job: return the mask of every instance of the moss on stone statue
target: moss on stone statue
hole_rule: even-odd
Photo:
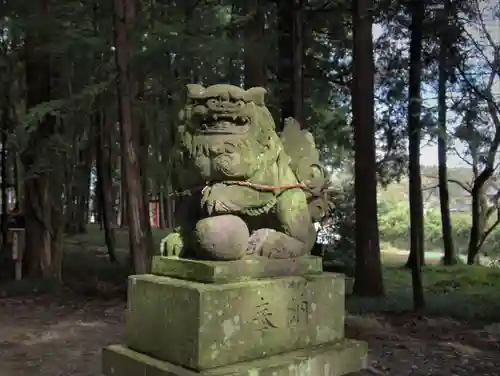
[[[236,86],[219,84],[206,87],[199,85],[188,85],[186,104],[180,114],[177,142],[174,148],[175,171],[178,176],[176,190],[194,193],[193,198],[183,203],[184,218],[179,231],[168,235],[164,240],[165,255],[208,260],[237,260],[249,255],[277,258],[293,258],[309,254],[317,236],[313,223],[321,218],[329,208],[328,191],[329,177],[319,159],[319,154],[311,134],[305,130],[293,119],[287,119],[281,138],[277,133],[274,121],[265,103],[266,89],[257,87],[245,90]]]
[[[322,259],[314,256],[308,256],[292,259],[272,259],[261,257],[251,258],[233,261],[208,261],[185,259],[174,257],[164,257],[158,256],[153,258],[152,270],[152,274],[208,283],[224,283],[283,276],[302,276],[308,274],[317,274],[322,273]]]
[[[339,376],[358,371],[367,366],[367,347],[365,342],[342,340],[335,343],[322,346],[318,346],[247,362],[205,370],[200,372],[188,369],[138,353],[124,346],[114,345],[103,350],[103,373],[107,376],[135,376],[139,375],[152,376],[280,376]]]
[[[162,240],[162,257],[154,257],[153,274],[130,276],[129,281],[125,345],[107,347],[103,353],[103,373],[108,376],[230,376],[339,376],[366,366],[367,344],[344,339],[345,279],[343,275],[322,272],[322,259],[309,256],[317,235],[313,222],[319,220],[329,208],[329,178],[320,161],[313,137],[293,119],[286,119],[283,134],[277,135],[274,121],[265,103],[265,88],[242,89],[232,85],[188,85],[187,100],[181,113],[172,160],[177,193],[190,192],[180,197],[179,228]]]
[[[344,278],[340,275],[327,273],[303,277],[288,277],[223,284],[205,284],[151,275],[130,277],[126,340],[126,344],[135,350],[172,363],[199,370],[272,355],[301,348],[322,344],[342,339],[344,335]]]

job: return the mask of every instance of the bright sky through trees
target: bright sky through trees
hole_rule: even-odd
[[[484,19],[487,29],[495,43],[500,43],[500,16],[495,14],[494,7],[488,7],[484,9]],[[437,165],[437,161],[438,155],[436,142],[428,140],[422,144],[421,155],[421,164],[425,166],[433,166]],[[455,167],[461,167],[469,165],[464,160],[466,148],[461,142],[455,141],[451,151],[448,154],[448,166],[452,168]],[[437,93],[432,93],[426,92],[423,86],[422,98],[424,106],[431,107],[437,107]],[[382,27],[378,24],[373,25],[373,37],[375,41],[382,33]],[[497,78],[493,91],[494,95],[500,97],[500,78]],[[470,36],[480,38],[478,31],[471,27],[469,31]],[[485,51],[485,55],[491,55],[493,51]],[[453,129],[455,124],[448,124],[449,129]],[[451,112],[447,119],[453,119]],[[452,140],[449,140],[451,145]],[[403,40],[401,43],[405,43]]]

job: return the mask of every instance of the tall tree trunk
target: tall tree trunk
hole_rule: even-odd
[[[97,188],[96,195],[99,199],[100,205],[101,222],[105,232],[105,240],[110,261],[114,263],[117,262],[116,251],[116,240],[113,220],[112,191],[111,163],[109,150],[111,147],[109,129],[111,124],[107,119],[103,119],[104,115],[102,109],[96,108],[94,119],[94,125],[96,141],[96,152]]]
[[[81,234],[86,232],[86,228],[88,221],[88,204],[90,189],[92,154],[91,146],[89,141],[89,144],[83,146],[81,150],[76,151],[77,155],[76,160],[77,165],[74,170],[75,177],[72,183],[69,183],[72,185],[69,208],[70,212],[70,219],[66,225],[66,232],[70,234]],[[79,139],[75,136],[75,140]]]
[[[166,214],[166,225],[167,229],[172,230],[177,226],[176,220],[175,213],[176,204],[179,202],[173,194],[174,190],[172,186],[172,181],[171,183],[170,178],[167,182],[166,191],[166,196],[164,209]]]
[[[149,157],[149,150],[150,140],[148,128],[147,118],[144,111],[136,114],[139,125],[136,137],[139,141],[139,171],[141,179],[141,184],[143,199],[143,203],[144,207],[141,226],[145,232],[146,242],[148,250],[153,251],[154,247],[151,224],[151,219],[149,207],[150,198],[149,191],[148,169]],[[144,101],[144,93],[145,77],[142,71],[137,82],[138,91],[136,95],[138,101]]]
[[[420,164],[420,145],[421,131],[420,127],[421,105],[421,76],[422,64],[421,60],[422,52],[422,27],[424,15],[424,5],[423,0],[412,0],[410,6],[412,11],[410,53],[409,92],[409,116],[408,123],[409,145],[409,184],[410,218],[410,263],[412,270],[412,278],[414,307],[416,311],[420,310],[425,307],[425,301],[423,292],[422,275],[421,267],[424,259],[424,228],[422,188]]]
[[[23,184],[21,176],[22,176],[21,167],[20,155],[16,152],[13,159],[13,164],[14,162],[13,169],[14,184],[15,194],[15,207],[17,212],[21,209],[22,205],[23,198],[24,196],[22,192],[23,188]]]
[[[127,209],[126,185],[125,174],[124,172],[125,168],[123,158],[119,156],[120,174],[119,197],[119,207],[118,220],[120,228],[128,228]],[[123,152],[120,153],[123,154]]]
[[[384,296],[384,291],[380,253],[378,224],[377,215],[377,188],[375,142],[374,101],[374,73],[371,11],[373,0],[354,0],[353,31],[353,63],[354,69],[352,95],[354,137],[355,153],[355,196],[356,241],[356,260],[354,294],[362,296]]]
[[[162,186],[159,193],[159,226],[161,229],[165,229],[166,225],[166,214],[164,208],[165,210],[165,200],[166,202],[164,189]]]
[[[71,164],[72,167],[66,166],[66,177],[68,181],[68,185],[65,194],[67,198],[67,203],[66,212],[68,216],[67,226],[66,231],[69,234],[77,234],[76,227],[77,203],[77,195],[78,189],[77,185],[78,177],[79,160],[78,145],[79,145],[77,132],[73,132],[72,144],[76,146],[73,148],[74,153],[73,157],[74,159]],[[69,178],[70,175],[73,179]]]
[[[80,186],[81,194],[79,195],[78,210],[78,233],[85,233],[87,230],[87,226],[89,223],[89,211],[90,191],[92,168],[94,157],[92,147],[92,145],[88,145],[90,146],[84,150],[82,172],[82,181]]]
[[[304,104],[303,81],[303,54],[304,50],[303,39],[303,9],[305,4],[305,0],[277,0],[278,24],[278,43],[279,55],[278,78],[280,86],[280,97],[281,121],[278,127],[279,131],[283,127],[285,118],[293,117],[300,123],[302,127],[306,127],[303,110]]]
[[[264,30],[265,24],[264,13],[260,3],[263,0],[247,0],[245,3],[247,17],[250,17],[245,26],[245,44],[244,57],[245,79],[245,86],[246,88],[258,86],[265,87],[267,82],[266,72],[264,44]]]
[[[441,19],[443,23],[440,35],[439,66],[438,113],[439,132],[438,133],[438,169],[439,183],[440,205],[444,253],[443,265],[453,265],[457,263],[456,253],[454,245],[452,227],[450,215],[448,182],[447,169],[447,122],[446,87],[448,78],[447,69],[448,71],[447,62],[447,42],[446,38],[448,18],[447,17],[449,4],[449,0],[445,0],[444,10]]]
[[[472,224],[470,232],[467,259],[467,264],[470,265],[477,264],[482,235],[484,234],[486,223],[484,212],[481,207],[481,201],[484,197],[485,185],[492,176],[495,170],[489,166],[488,166],[478,175],[473,184],[473,187],[471,192],[472,206]]]
[[[144,226],[145,211],[147,208],[144,200],[142,184],[140,173],[140,142],[137,138],[138,132],[134,131],[136,127],[133,111],[133,104],[137,90],[134,86],[136,82],[132,73],[131,60],[133,52],[132,29],[135,24],[135,0],[114,0],[114,15],[116,59],[116,63],[118,70],[117,82],[118,86],[118,97],[119,117],[121,128],[121,147],[127,206],[127,215],[129,230],[129,244],[134,272],[140,274],[147,273],[150,268],[150,256],[153,251],[148,249],[148,230]]]
[[[24,184],[25,193],[24,198],[25,234],[25,255],[28,276],[34,278],[60,278],[61,274],[60,265],[54,260],[61,258],[56,252],[62,252],[62,249],[52,249],[52,210],[50,192],[50,186],[51,176],[49,171],[37,171],[36,160],[46,157],[45,152],[47,140],[55,131],[55,122],[53,117],[47,115],[40,123],[35,131],[30,134],[28,145],[24,150],[21,158],[26,176]],[[39,48],[48,41],[47,30],[29,25],[27,31],[24,45],[26,62],[25,66],[27,93],[26,101],[28,109],[51,99],[51,82],[50,59],[47,52]],[[36,9],[37,16],[41,19],[49,17],[49,0],[40,0],[33,4]]]
[[[237,86],[241,86],[241,65],[240,52],[238,48],[237,48],[227,53],[227,66],[225,74],[225,81],[230,84]],[[233,2],[231,7],[229,24],[230,24],[226,30],[228,40],[237,41],[239,36],[239,28],[235,22],[234,18],[239,14],[237,14],[238,4],[235,2]]]
[[[67,220],[64,210],[64,205],[51,205],[50,217],[51,223],[51,233],[50,242],[52,262],[53,276],[56,280],[62,281],[62,266],[64,251],[64,241],[65,227]],[[56,172],[49,181],[49,192],[51,202],[56,198],[63,197],[64,188],[64,184],[60,183],[65,179]],[[64,160],[64,164],[68,166],[68,161]]]
[[[3,250],[5,248],[8,228],[8,170],[7,139],[8,134],[10,131],[9,121],[10,95],[10,83],[6,82],[4,86],[5,93],[4,94],[4,104],[2,109],[1,140],[2,149],[1,152],[1,208],[2,211],[1,216],[1,228],[2,240],[1,245]]]
[[[101,188],[99,186],[101,183],[98,176],[95,182],[95,194],[92,207],[92,210],[95,216],[95,223],[99,225],[99,229],[102,231],[104,227],[102,216],[103,208],[102,209],[103,203],[101,203],[101,199],[99,193]],[[97,150],[96,151],[96,171],[97,169],[97,165],[98,161]],[[96,143],[98,142],[96,139]],[[97,175],[97,170],[96,173]]]

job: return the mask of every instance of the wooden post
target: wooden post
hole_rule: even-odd
[[[22,267],[23,259],[25,248],[25,229],[21,228],[10,228],[8,230],[9,236],[12,240],[12,258],[15,262],[15,277],[16,281],[22,280]]]

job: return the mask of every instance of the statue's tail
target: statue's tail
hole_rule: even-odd
[[[314,221],[317,221],[326,215],[330,208],[329,189],[329,185],[330,181],[326,170],[320,162],[319,152],[316,147],[314,139],[311,133],[306,130],[302,130],[298,121],[293,118],[286,118],[284,128],[280,136],[282,141],[285,153],[291,158],[290,165],[299,182],[303,183],[309,188],[305,191],[308,199],[310,213]]]

